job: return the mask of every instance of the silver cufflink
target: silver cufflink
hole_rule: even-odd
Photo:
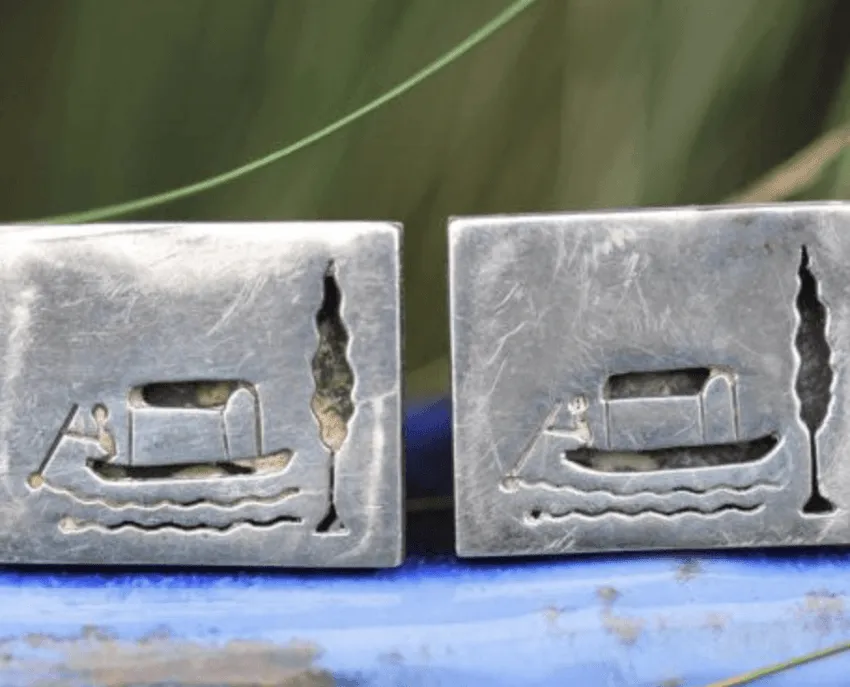
[[[658,549],[850,543],[850,415],[847,404],[850,387],[850,209],[840,203],[699,209],[671,209],[532,216],[460,218],[449,223],[457,545],[459,555],[480,556]]]
[[[77,227],[8,227],[0,235],[0,469],[0,557],[5,562],[392,567],[401,562],[403,545],[400,354],[399,229],[386,223],[351,223],[108,225]]]

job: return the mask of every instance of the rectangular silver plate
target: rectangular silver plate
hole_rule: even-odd
[[[353,222],[9,227],[0,233],[0,560],[26,563],[335,566],[383,567],[400,564],[403,545],[400,370],[399,229],[391,224]]]
[[[534,216],[461,218],[450,222],[450,275],[454,397],[457,548],[465,556],[547,554],[649,549],[828,544],[850,543],[850,357],[850,208],[841,204],[824,204],[647,210]]]

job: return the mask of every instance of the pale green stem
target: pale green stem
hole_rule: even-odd
[[[765,677],[817,660],[828,657],[850,650],[850,641],[839,644],[765,667],[731,678],[712,683],[705,687],[740,687]]]
[[[201,193],[230,182],[279,161],[324,139],[370,114],[403,95],[442,70],[483,42],[508,24],[537,0],[517,0],[453,48],[404,81],[373,100],[326,126],[291,144],[231,170],[197,182],[157,194],[122,203],[114,204],[88,210],[21,222],[25,224],[64,224],[93,222],[113,218],[148,209]]]

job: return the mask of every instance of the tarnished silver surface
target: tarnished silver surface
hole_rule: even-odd
[[[450,274],[454,397],[457,546],[460,555],[475,556],[678,548],[850,543],[850,205],[827,203],[624,211],[555,215],[460,218],[450,222]]]
[[[401,438],[399,229],[387,223],[108,225],[73,227],[8,227],[0,231],[0,559],[5,562],[392,567],[401,562],[403,541]]]

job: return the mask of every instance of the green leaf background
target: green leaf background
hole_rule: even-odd
[[[448,387],[448,332],[445,223],[449,215],[720,202],[754,186],[759,199],[843,198],[850,192],[850,160],[841,143],[785,164],[800,150],[850,122],[850,3],[845,0],[538,0],[500,32],[410,92],[315,145],[227,185],[128,217],[135,220],[394,219],[405,223],[406,364],[408,391],[413,396],[442,392]],[[131,200],[213,176],[299,139],[373,99],[446,52],[507,7],[510,0],[2,0],[0,8],[0,221],[18,221]],[[757,181],[775,169],[784,170],[779,189]]]

